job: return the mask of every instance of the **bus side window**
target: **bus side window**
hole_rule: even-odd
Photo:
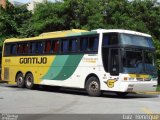
[[[37,45],[37,53],[39,54],[43,53],[43,52],[44,48],[43,50],[44,46],[43,42],[38,42]]]
[[[106,33],[104,34],[103,35],[103,46],[112,45],[118,45],[119,41],[118,42],[119,38],[118,40],[118,34],[116,33]]]
[[[69,48],[69,40],[62,40],[61,45],[61,49],[62,53],[64,53],[68,52]]]
[[[108,44],[109,38],[106,34],[103,38],[103,46],[107,46]]]
[[[24,54],[28,54],[29,52],[29,44],[28,43],[24,43],[23,46],[23,52]]]
[[[89,37],[87,50],[90,51],[98,51],[98,37]]]
[[[46,41],[45,44],[45,53],[50,53],[51,49],[51,41]]]
[[[17,52],[18,54],[22,54],[23,52],[23,44],[21,43],[19,43],[17,48]]]
[[[10,55],[15,55],[17,51],[16,48],[17,50],[17,45],[16,44],[12,44],[11,47]]]
[[[87,44],[88,38],[86,37],[82,37],[80,40],[80,51],[83,52],[87,50],[88,42]]]
[[[31,45],[31,53],[34,54],[36,53],[36,42],[32,42]]]
[[[77,40],[75,39],[71,40],[69,42],[69,48],[71,52],[76,52],[77,50],[77,45],[78,47],[77,42]]]
[[[59,49],[59,41],[58,40],[54,40],[52,41],[52,45],[51,52],[53,53],[57,53]]]

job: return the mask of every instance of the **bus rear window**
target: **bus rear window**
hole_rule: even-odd
[[[4,56],[16,55],[17,53],[17,45],[15,44],[5,44],[4,51]]]
[[[4,56],[6,56],[10,55],[11,47],[10,46],[12,45],[6,44],[5,43],[4,50]]]

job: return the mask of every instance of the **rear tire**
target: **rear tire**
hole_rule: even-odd
[[[34,85],[34,79],[32,73],[28,73],[25,78],[25,84],[26,88],[31,89],[33,89]]]
[[[97,77],[92,76],[92,77],[89,78],[86,83],[86,88],[88,95],[92,96],[97,97],[101,95],[100,85],[99,81]]]
[[[18,73],[16,77],[17,87],[20,88],[24,88],[25,87],[25,83],[24,78],[22,73]]]

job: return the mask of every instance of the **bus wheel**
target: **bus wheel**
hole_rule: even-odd
[[[127,92],[116,92],[116,94],[120,97],[124,97],[129,93]]]
[[[33,88],[34,84],[34,79],[32,73],[28,73],[25,78],[25,84],[26,88],[31,89]]]
[[[22,88],[26,87],[25,86],[25,83],[24,78],[22,73],[18,73],[16,77],[17,87]]]
[[[97,97],[101,95],[100,84],[98,78],[97,78],[93,76],[94,77],[91,77],[87,80],[86,85],[86,87],[87,93],[91,96]]]

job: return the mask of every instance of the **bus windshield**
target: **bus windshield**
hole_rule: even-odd
[[[131,49],[124,49],[122,53],[123,70],[124,73],[132,73],[141,74],[139,73],[146,74],[156,74],[156,70],[154,64],[154,53],[152,51],[142,50],[133,49],[129,48]]]
[[[120,34],[121,39],[120,40],[120,44],[126,45],[130,45],[142,47],[154,48],[153,42],[151,37],[140,36],[136,35],[126,34],[122,33],[124,34]]]

